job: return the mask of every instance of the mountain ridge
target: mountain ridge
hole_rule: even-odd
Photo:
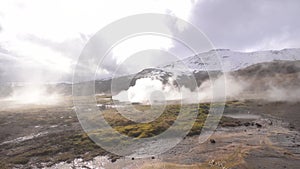
[[[172,69],[178,69],[178,70],[182,69],[182,66],[189,68],[192,72],[198,71],[213,70],[219,70],[224,72],[228,72],[238,70],[257,63],[270,62],[276,60],[300,60],[300,48],[289,48],[291,49],[274,50],[270,50],[250,52],[242,52],[232,51],[228,49],[214,49],[207,52],[202,53],[179,60],[170,63],[166,65],[159,66],[159,68]],[[220,62],[219,64],[223,66],[221,67],[223,68],[217,67],[216,61],[212,59],[212,56],[217,56]]]

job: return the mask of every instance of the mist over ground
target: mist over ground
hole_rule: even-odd
[[[220,91],[225,90],[225,97],[229,100],[260,99],[271,101],[281,101],[296,102],[300,101],[300,95],[297,83],[300,79],[299,66],[299,61],[275,61],[276,62],[262,63],[250,66],[244,69],[219,75],[216,79],[208,79],[204,80],[198,79],[200,82],[196,88],[192,89],[182,85],[183,86],[176,85],[176,77],[168,77],[165,82],[154,77],[141,78],[136,80],[135,85],[130,86],[128,90],[123,90],[118,94],[113,96],[114,99],[122,101],[137,102],[148,104],[154,101],[166,100],[168,101],[181,100],[186,103],[209,102],[213,100],[217,101],[223,98],[224,96]],[[160,95],[156,93],[160,91]]]

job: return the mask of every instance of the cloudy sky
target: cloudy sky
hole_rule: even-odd
[[[81,51],[91,37],[100,29],[118,19],[135,14],[146,13],[157,13],[173,15],[185,20],[198,27],[211,41],[216,48],[226,48],[239,51],[249,51],[290,48],[300,47],[300,24],[298,16],[300,16],[300,0],[267,0],[263,1],[259,0],[169,0],[162,1],[158,0],[134,0],[122,1],[112,0],[108,1],[92,0],[80,0],[76,1],[68,0],[0,0],[0,82],[24,81],[35,82],[42,82],[71,81],[74,67]],[[181,52],[181,48],[171,39],[166,39],[147,36],[130,39],[117,47],[112,52],[109,65],[119,65],[130,55],[148,49],[156,49]],[[178,25],[171,25],[166,23],[166,28],[172,30],[176,29],[183,31],[188,30]],[[159,58],[147,56],[148,63],[152,63]],[[171,58],[166,57],[166,59],[160,59],[161,64]],[[111,70],[103,70],[101,71],[110,74]]]

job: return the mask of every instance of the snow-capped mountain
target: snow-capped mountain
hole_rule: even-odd
[[[170,77],[171,78],[173,75],[173,73],[171,72],[167,72],[163,70],[159,69],[152,68],[149,68],[145,69],[140,72],[133,77],[130,84],[132,86],[134,86],[137,79],[144,78],[151,78],[152,80],[155,79],[162,81],[164,83],[166,83]]]
[[[165,65],[159,67],[159,68],[182,71],[189,69],[188,71],[196,72],[200,71],[211,70],[221,70],[227,72],[238,70],[249,66],[258,63],[266,62],[270,62],[276,60],[300,60],[300,48],[296,48],[294,49],[272,50],[267,51],[249,52],[240,52],[232,51],[228,49],[219,49],[213,50],[193,56]]]

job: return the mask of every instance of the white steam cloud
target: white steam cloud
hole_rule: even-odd
[[[282,101],[295,102],[300,100],[300,89],[288,89],[280,87],[271,86],[269,90],[267,90],[267,94],[266,96],[269,101]]]
[[[244,81],[239,81],[231,76],[230,75],[226,76],[221,76],[215,80],[206,80],[198,87],[193,91],[183,86],[180,88],[173,84],[175,80],[173,78],[169,78],[167,83],[165,84],[161,81],[157,79],[146,78],[142,78],[137,80],[135,85],[130,87],[128,90],[120,92],[118,95],[113,96],[113,99],[125,102],[137,102],[147,104],[157,101],[157,102],[166,101],[174,101],[179,100],[188,103],[209,102],[213,100],[216,101],[220,101],[225,99],[225,97],[229,98],[233,98],[237,96],[247,85]]]
[[[179,88],[177,88],[173,83],[169,83],[174,81],[170,78],[167,84],[163,84],[160,80],[156,79],[146,78],[142,78],[137,80],[135,85],[130,87],[128,90],[120,92],[119,94],[113,97],[114,99],[122,101],[136,102],[145,103],[145,104],[150,103],[153,99],[153,101],[174,100],[178,100],[181,98],[181,94]]]
[[[62,98],[60,97],[62,96],[57,93],[53,92],[54,93],[48,92],[46,87],[42,85],[28,85],[26,86],[16,87],[10,95],[2,100],[7,102],[19,105],[53,105],[58,104],[61,100]]]
[[[180,88],[173,84],[174,80],[173,78],[169,78],[168,82],[164,84],[160,80],[156,79],[146,78],[142,78],[137,80],[135,85],[130,87],[128,90],[121,92],[113,97],[113,99],[126,102],[137,102],[145,104],[149,104],[154,102],[171,101],[182,101],[185,103],[214,102],[219,101],[232,100],[256,99],[260,99],[268,101],[282,101],[295,102],[300,101],[300,89],[296,88],[292,86],[286,86],[286,84],[282,84],[273,79],[269,79],[270,81],[262,86],[261,82],[260,84],[261,79],[248,79],[234,76],[230,74],[226,74],[221,76],[214,80],[207,80],[201,83],[202,84],[193,91],[188,88],[184,87],[184,86]]]

